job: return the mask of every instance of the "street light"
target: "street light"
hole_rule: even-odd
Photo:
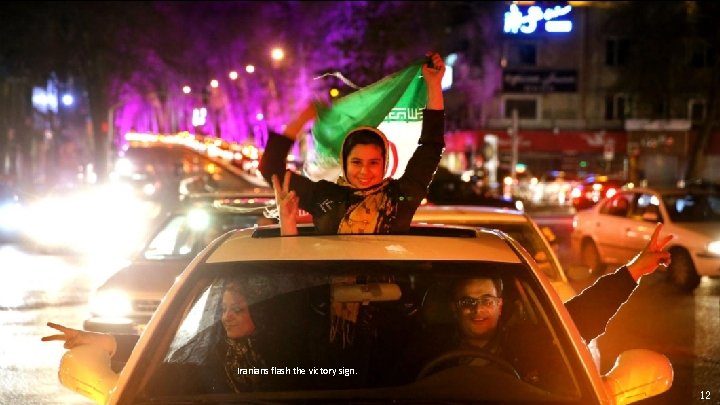
[[[276,47],[271,50],[271,59],[278,62],[283,60],[285,55],[283,49],[279,47]]]

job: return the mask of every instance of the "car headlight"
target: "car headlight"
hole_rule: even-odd
[[[95,294],[90,300],[90,309],[92,313],[98,316],[111,318],[116,317],[123,317],[129,315],[132,311],[132,306],[131,301],[127,294],[116,290],[109,291],[101,291]]]
[[[707,250],[711,253],[713,254],[720,255],[720,240],[716,240],[708,244]]]

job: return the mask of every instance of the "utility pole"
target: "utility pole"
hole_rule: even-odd
[[[513,186],[517,181],[517,177],[516,168],[518,161],[518,137],[519,139],[518,131],[519,127],[518,110],[513,108],[512,113],[512,149],[511,172],[511,177],[513,181]]]

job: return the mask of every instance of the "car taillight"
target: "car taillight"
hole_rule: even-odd
[[[617,191],[615,188],[610,188],[606,191],[605,195],[608,199],[609,198],[615,195]]]

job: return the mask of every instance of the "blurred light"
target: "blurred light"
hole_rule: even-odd
[[[192,125],[195,126],[200,126],[205,125],[207,117],[207,109],[203,107],[201,108],[197,108],[193,109],[192,121]]]
[[[609,188],[606,192],[606,197],[609,198],[613,196],[617,193],[617,190],[614,188]]]
[[[187,85],[183,86],[182,90],[184,94],[188,94],[191,93],[191,87]]]
[[[116,161],[115,167],[115,171],[120,175],[127,176],[129,175],[133,172],[134,168],[132,163],[129,159],[125,158],[121,158]]]
[[[211,79],[210,86],[213,88],[218,88],[219,84],[218,80],[214,79],[212,81]]]
[[[69,106],[73,105],[74,101],[74,97],[70,94],[66,94],[64,95],[63,95],[61,100],[62,100],[63,105],[68,106]]]
[[[101,291],[99,292],[89,300],[90,311],[94,314],[106,317],[122,317],[132,313],[132,306],[131,301],[127,294],[120,291],[113,290],[111,291]]]
[[[271,58],[276,61],[280,61],[284,59],[285,53],[284,55],[284,51],[282,48],[276,47],[271,50]]]
[[[720,255],[720,240],[717,240],[710,243],[709,243],[707,248],[708,252],[718,255]]]
[[[331,97],[337,97],[340,93],[338,89],[336,88],[331,88],[329,92]]]
[[[250,64],[248,64],[247,66],[246,64],[245,71],[248,73],[254,73],[255,71],[255,66]]]
[[[210,220],[210,215],[205,211],[201,209],[192,209],[188,214],[188,226],[192,229],[197,231],[206,229],[208,227]]]
[[[262,113],[258,113],[256,114],[256,118],[259,122],[260,121],[264,120],[264,114]]]
[[[515,208],[519,211],[524,211],[524,204],[522,200],[516,200],[515,203]]]
[[[527,165],[523,163],[517,163],[516,166],[516,173],[520,174],[525,173],[527,169]]]
[[[236,80],[238,77],[238,72],[236,71],[231,71],[229,74],[229,78],[232,80]]]
[[[583,161],[585,160],[581,161],[580,160],[579,166],[583,168],[587,167],[587,161]]]
[[[151,183],[148,183],[143,186],[143,193],[148,196],[151,196],[155,194],[156,193],[156,189],[155,185]]]

